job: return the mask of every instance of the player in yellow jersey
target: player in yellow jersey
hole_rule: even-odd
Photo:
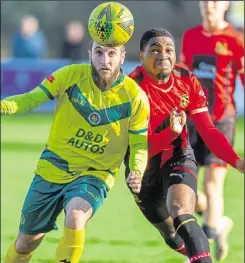
[[[12,114],[26,112],[52,99],[57,99],[53,121],[46,147],[42,153],[37,166],[35,175],[26,197],[21,213],[21,219],[18,236],[15,242],[9,249],[4,259],[3,263],[23,263],[30,262],[33,253],[39,245],[46,233],[54,229],[57,217],[64,208],[65,214],[65,224],[64,233],[56,251],[56,262],[77,263],[82,255],[85,239],[85,225],[101,205],[108,192],[114,185],[119,168],[129,145],[130,149],[130,172],[127,182],[135,193],[140,192],[141,178],[147,165],[147,135],[149,112],[149,104],[146,95],[133,80],[125,75],[121,69],[125,56],[125,50],[124,46],[113,48],[104,47],[93,42],[89,51],[90,64],[81,64],[66,66],[56,71],[41,83],[38,87],[27,93],[6,98],[1,101],[1,114]]]

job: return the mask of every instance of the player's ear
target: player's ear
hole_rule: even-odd
[[[139,57],[142,64],[143,62],[143,55],[142,51],[139,51],[138,55],[139,53]]]
[[[90,63],[92,59],[92,54],[91,50],[88,50],[89,60]]]
[[[122,51],[121,58],[121,66],[123,64],[126,56],[126,51],[124,51],[126,50]]]

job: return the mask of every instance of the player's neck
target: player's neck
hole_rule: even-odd
[[[208,21],[203,21],[203,27],[205,30],[206,31],[210,33],[217,31],[220,31],[225,29],[229,24],[229,23],[224,20],[220,21],[215,25],[212,26]]]

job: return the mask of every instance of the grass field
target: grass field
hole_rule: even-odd
[[[156,230],[146,221],[137,208],[129,192],[126,187],[122,176],[120,176],[118,182],[109,195],[104,205],[90,222],[87,227],[86,246],[84,256],[81,262],[94,263],[182,263],[184,258],[171,251],[163,242]],[[1,163],[1,221],[2,257],[6,251],[11,242],[13,242],[18,231],[18,227],[20,216],[20,212],[25,195],[31,182],[36,164],[47,138],[52,117],[49,115],[30,115],[11,117],[3,117],[1,123],[2,138],[1,143],[2,148]],[[243,175],[230,168],[225,187],[225,200],[226,202],[225,213],[233,219],[235,224],[230,239],[230,253],[225,263],[240,263],[244,262],[244,180]],[[61,215],[58,221],[59,230],[49,233],[35,254],[33,258],[32,262],[47,263],[55,262],[54,258],[54,254],[59,238],[62,234],[63,224],[63,215]],[[244,121],[240,119],[237,127],[235,148],[239,153],[243,155],[244,148]]]

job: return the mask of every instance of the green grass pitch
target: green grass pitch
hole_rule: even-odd
[[[80,262],[95,263],[182,263],[185,258],[171,251],[163,242],[159,234],[146,220],[137,208],[124,182],[123,170],[121,170],[121,174],[116,185],[110,193],[104,205],[87,225],[86,244],[83,260]],[[1,179],[1,237],[2,241],[1,252],[2,257],[5,254],[8,247],[14,240],[17,234],[21,208],[24,198],[32,179],[34,170],[38,159],[47,139],[52,116],[47,114],[29,114],[15,117],[3,117],[1,127],[2,133],[1,148],[2,146]],[[244,262],[244,197],[244,180],[243,176],[230,167],[225,186],[225,213],[234,219],[234,227],[230,239],[230,254],[224,263],[240,263]],[[55,262],[54,257],[56,246],[62,234],[63,224],[63,213],[58,220],[59,230],[49,233],[45,238],[43,242],[34,255],[32,262],[47,263]],[[235,148],[243,157],[244,137],[244,119],[239,119],[237,127]]]

